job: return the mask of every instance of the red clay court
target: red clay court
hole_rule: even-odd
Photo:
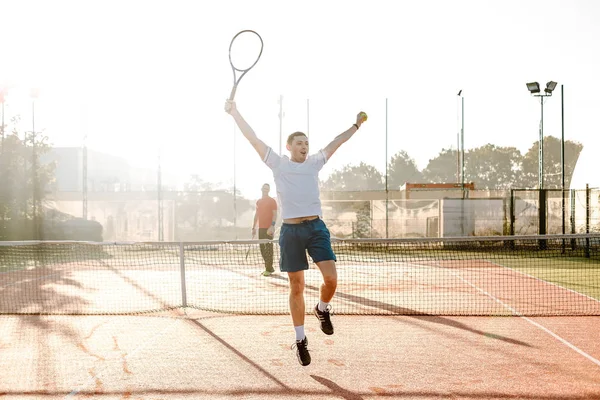
[[[314,316],[307,315],[306,325],[312,364],[302,368],[290,347],[294,339],[290,316],[286,315],[287,281],[284,273],[262,278],[257,242],[236,242],[91,245],[80,243],[13,244],[0,247],[0,369],[0,398],[5,399],[233,399],[283,399],[287,398],[338,399],[396,398],[401,399],[600,399],[600,347],[597,330],[600,325],[600,235],[579,235],[562,237],[506,238],[467,240],[347,240],[334,243],[339,269],[339,287],[333,303],[335,335],[323,335]],[[306,304],[309,310],[318,297],[319,271],[312,269],[307,272]]]

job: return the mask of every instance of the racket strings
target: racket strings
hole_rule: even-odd
[[[230,47],[230,61],[233,68],[238,71],[243,72],[252,68],[258,61],[262,53],[263,44],[259,35],[252,31],[244,31],[237,35],[232,41]]]

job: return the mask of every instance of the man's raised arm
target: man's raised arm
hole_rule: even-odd
[[[261,140],[257,136],[253,129],[249,125],[241,115],[237,109],[235,101],[227,100],[225,104],[225,111],[231,115],[234,119],[238,127],[242,133],[254,148],[262,159],[264,160],[268,148],[266,144]]]
[[[328,160],[339,147],[353,136],[362,124],[368,118],[365,112],[361,112],[357,115],[356,122],[350,128],[333,139],[333,141],[327,145],[324,149]]]

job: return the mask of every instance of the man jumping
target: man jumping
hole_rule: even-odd
[[[318,183],[318,173],[328,160],[341,145],[353,136],[367,117],[364,112],[359,113],[354,124],[317,153],[309,156],[309,144],[307,136],[301,132],[292,133],[287,140],[286,148],[290,153],[290,157],[278,155],[259,138],[237,109],[235,102],[228,100],[225,105],[225,111],[231,115],[242,133],[254,148],[268,167],[272,170],[283,219],[279,237],[280,253],[280,268],[282,272],[287,272],[289,280],[289,306],[296,334],[296,346],[298,360],[302,366],[310,365],[311,359],[307,346],[308,342],[304,330],[305,309],[304,292],[304,271],[309,268],[306,250],[322,273],[323,283],[320,287],[320,299],[313,312],[319,320],[321,329],[326,335],[332,335],[334,331],[330,316],[331,307],[329,303],[333,297],[337,286],[336,257],[331,246],[329,231],[321,218],[322,213]]]

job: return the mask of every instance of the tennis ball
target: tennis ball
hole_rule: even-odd
[[[360,112],[360,115],[364,121],[366,121],[368,117],[366,113],[364,112]]]

